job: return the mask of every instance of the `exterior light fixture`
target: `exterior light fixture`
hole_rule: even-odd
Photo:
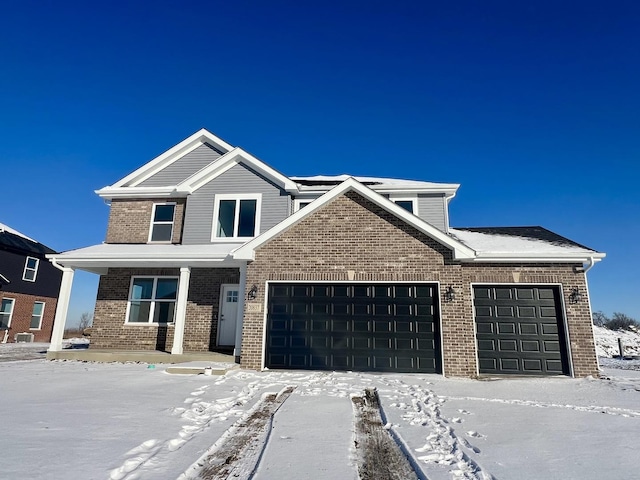
[[[251,288],[248,293],[248,299],[252,300],[256,298],[258,290],[258,289],[257,285],[254,284]]]
[[[569,299],[570,303],[574,304],[579,303],[582,299],[582,295],[577,287],[574,287],[569,295]]]
[[[455,300],[455,295],[456,293],[454,289],[451,285],[449,285],[444,293],[444,300],[447,302],[451,302]]]

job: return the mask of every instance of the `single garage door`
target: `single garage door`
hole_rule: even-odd
[[[437,373],[441,371],[440,341],[438,323],[437,286],[433,284],[299,284],[269,283],[268,295],[267,333],[265,363],[268,368],[410,372]]]
[[[474,286],[475,321],[476,321],[479,369],[480,374],[513,374],[556,375],[569,374],[569,366],[562,308],[559,288],[555,286],[499,286]]]

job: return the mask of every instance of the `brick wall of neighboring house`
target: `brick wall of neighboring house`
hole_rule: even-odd
[[[157,350],[170,351],[173,343],[174,326],[156,325],[126,325],[125,321],[131,277],[137,275],[168,276],[179,276],[179,269],[113,268],[105,275],[100,277],[91,338],[91,348],[98,349],[141,350]],[[239,273],[238,269],[192,269],[190,281],[186,317],[183,348],[185,352],[195,352],[208,351],[216,345],[217,323],[219,305],[220,283],[239,283]]]
[[[172,243],[181,243],[186,199],[182,198],[174,199],[152,199],[130,200],[113,199],[111,203],[106,239],[106,243],[116,243],[139,244],[148,242],[151,223],[151,217],[154,203],[176,202],[176,206],[172,239]]]
[[[453,302],[441,303],[444,373],[448,376],[474,377],[477,373],[471,282],[522,283],[561,283],[564,287],[566,312],[575,376],[598,375],[588,302],[584,301],[577,305],[570,305],[566,297],[571,287],[578,286],[586,299],[586,287],[583,273],[573,274],[572,266],[563,264],[527,265],[496,265],[460,264],[453,261],[451,251],[354,192],[339,197],[258,249],[255,260],[248,265],[247,286],[260,285],[257,298],[247,303],[243,325],[242,366],[257,369],[262,367],[263,335],[265,282],[270,280],[285,281],[297,280],[304,281],[413,281],[418,282],[439,281],[442,286],[452,285],[458,294]]]
[[[57,304],[57,298],[15,293],[4,291],[0,291],[0,301],[4,298],[9,298],[14,299],[14,304],[9,333],[7,343],[13,343],[16,333],[30,333],[34,334],[34,342],[50,342],[54,317]],[[34,302],[45,302],[41,327],[39,330],[30,328]],[[4,334],[4,330],[0,334],[0,341],[2,341]]]

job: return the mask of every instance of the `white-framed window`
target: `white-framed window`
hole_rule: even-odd
[[[33,307],[30,325],[30,330],[40,330],[42,325],[42,320],[45,306],[45,302],[35,301]]]
[[[0,304],[0,330],[5,330],[10,328],[12,316],[15,300],[11,298],[3,298]]]
[[[261,194],[251,194],[237,195],[219,194],[215,196],[212,240],[239,239],[247,239],[258,236],[260,228]]]
[[[24,281],[35,282],[38,270],[40,260],[37,258],[28,256],[26,259],[22,278]]]
[[[409,212],[415,214],[413,215],[418,215],[417,197],[413,196],[390,196],[389,199],[396,204]]]
[[[314,199],[306,198],[297,198],[295,199],[294,200],[294,213],[298,211],[311,203]]]
[[[174,320],[175,308],[177,299],[178,277],[148,276],[134,276],[131,280],[126,323],[142,324],[161,324],[172,323]]]
[[[173,233],[174,221],[176,205],[175,203],[155,203],[153,206],[150,230],[148,242],[170,243],[172,239]]]

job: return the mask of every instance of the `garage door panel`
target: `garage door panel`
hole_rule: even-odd
[[[511,335],[516,333],[516,324],[512,322],[498,322],[497,325],[497,333],[500,334]]]
[[[270,368],[297,368],[435,372],[440,370],[439,333],[437,321],[437,298],[430,296],[437,291],[434,285],[388,284],[296,284],[290,285],[270,284],[268,299],[266,366]]]
[[[563,323],[563,315],[558,287],[536,286],[476,286],[474,290],[474,300],[476,316],[476,332],[480,373],[499,374],[569,374],[568,358]],[[513,312],[511,321],[505,321],[509,312]]]
[[[539,352],[541,351],[540,342],[533,340],[526,340],[520,342],[521,350],[523,352]]]
[[[372,348],[372,343],[373,339],[369,337],[352,337],[352,339],[351,344],[354,349],[364,350],[368,350]]]
[[[518,358],[500,358],[498,360],[500,365],[500,369],[506,372],[512,373],[520,371],[520,363]]]

